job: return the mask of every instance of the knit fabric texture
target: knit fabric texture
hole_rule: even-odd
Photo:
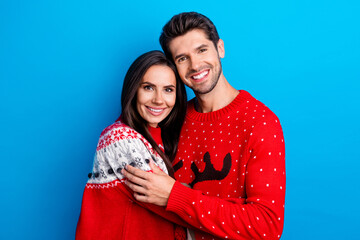
[[[138,202],[134,199],[133,193],[124,183],[124,177],[121,173],[122,168],[127,164],[129,164],[145,171],[151,171],[149,164],[149,159],[153,159],[162,171],[167,172],[164,162],[143,136],[119,121],[118,121],[105,129],[102,133],[99,140],[94,160],[92,172],[89,174],[89,178],[84,191],[81,211],[76,232],[76,240],[105,239],[173,239],[177,236],[185,236],[185,231],[178,227],[174,229],[173,221],[185,225],[179,217],[172,213],[166,211],[165,208]],[[154,138],[160,146],[161,144],[161,129],[149,129]]]
[[[227,106],[217,111],[206,113],[198,113],[194,107],[194,100],[189,102],[187,116],[181,134],[177,156],[173,164],[177,181],[172,189],[166,210],[176,213],[195,228],[195,239],[279,239],[282,233],[284,218],[285,184],[285,149],[283,135],[279,120],[273,112],[262,103],[251,96],[248,92],[241,90],[235,99]],[[189,184],[193,189],[183,186],[180,182]]]

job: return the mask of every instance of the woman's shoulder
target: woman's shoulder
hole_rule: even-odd
[[[116,121],[116,122],[110,125],[103,130],[100,136],[97,148],[97,150],[101,149],[110,145],[116,142],[128,139],[137,139],[144,140],[144,137],[139,133],[135,130],[120,121]]]
[[[117,134],[122,136],[126,136],[135,134],[139,134],[140,135],[137,131],[128,126],[122,122],[121,121],[117,121],[107,127],[103,130],[100,136],[100,138],[105,136],[108,135]]]

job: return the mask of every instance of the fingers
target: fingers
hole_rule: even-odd
[[[127,172],[134,176],[139,177],[137,178],[147,179],[148,174],[147,172],[140,169],[134,167],[130,165],[126,165],[125,168],[126,171],[124,172]],[[125,175],[126,177],[128,176],[126,175]]]
[[[148,197],[142,194],[140,194],[136,192],[135,191],[134,196],[137,201],[144,202],[144,203],[148,202]]]
[[[145,195],[146,193],[146,189],[142,186],[135,184],[130,181],[125,181],[125,184],[135,193],[142,194],[140,195]]]
[[[149,165],[151,169],[153,172],[154,173],[158,174],[162,174],[163,172],[154,162],[151,158],[150,161]]]
[[[134,192],[134,196],[136,200],[141,202],[152,203],[159,206],[166,206],[171,190],[175,182],[175,180],[162,171],[151,159],[150,162],[150,166],[153,172],[146,172],[135,168],[127,164],[121,172],[127,180],[126,179],[125,184]]]
[[[137,169],[136,169],[128,165],[123,169],[122,169],[121,173],[129,180],[127,181],[140,186],[145,186],[146,180],[145,176],[142,172],[144,171]],[[136,170],[140,170],[138,171],[134,171],[134,169]],[[127,185],[129,185],[128,183]],[[131,168],[133,169],[130,169]]]

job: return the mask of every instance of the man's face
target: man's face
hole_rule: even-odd
[[[213,90],[217,83],[222,73],[220,58],[223,58],[225,53],[224,48],[223,41],[219,40],[216,49],[212,41],[208,39],[203,30],[198,29],[194,29],[183,35],[175,38],[170,42],[169,47],[171,53],[179,74],[184,83],[193,90],[196,94],[206,94]]]

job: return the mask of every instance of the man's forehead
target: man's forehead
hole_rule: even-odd
[[[176,55],[185,53],[192,50],[196,50],[199,46],[204,45],[212,44],[211,40],[209,40],[206,34],[203,30],[199,29],[195,29],[186,33],[171,40],[169,44],[169,48],[171,53],[173,57]]]

